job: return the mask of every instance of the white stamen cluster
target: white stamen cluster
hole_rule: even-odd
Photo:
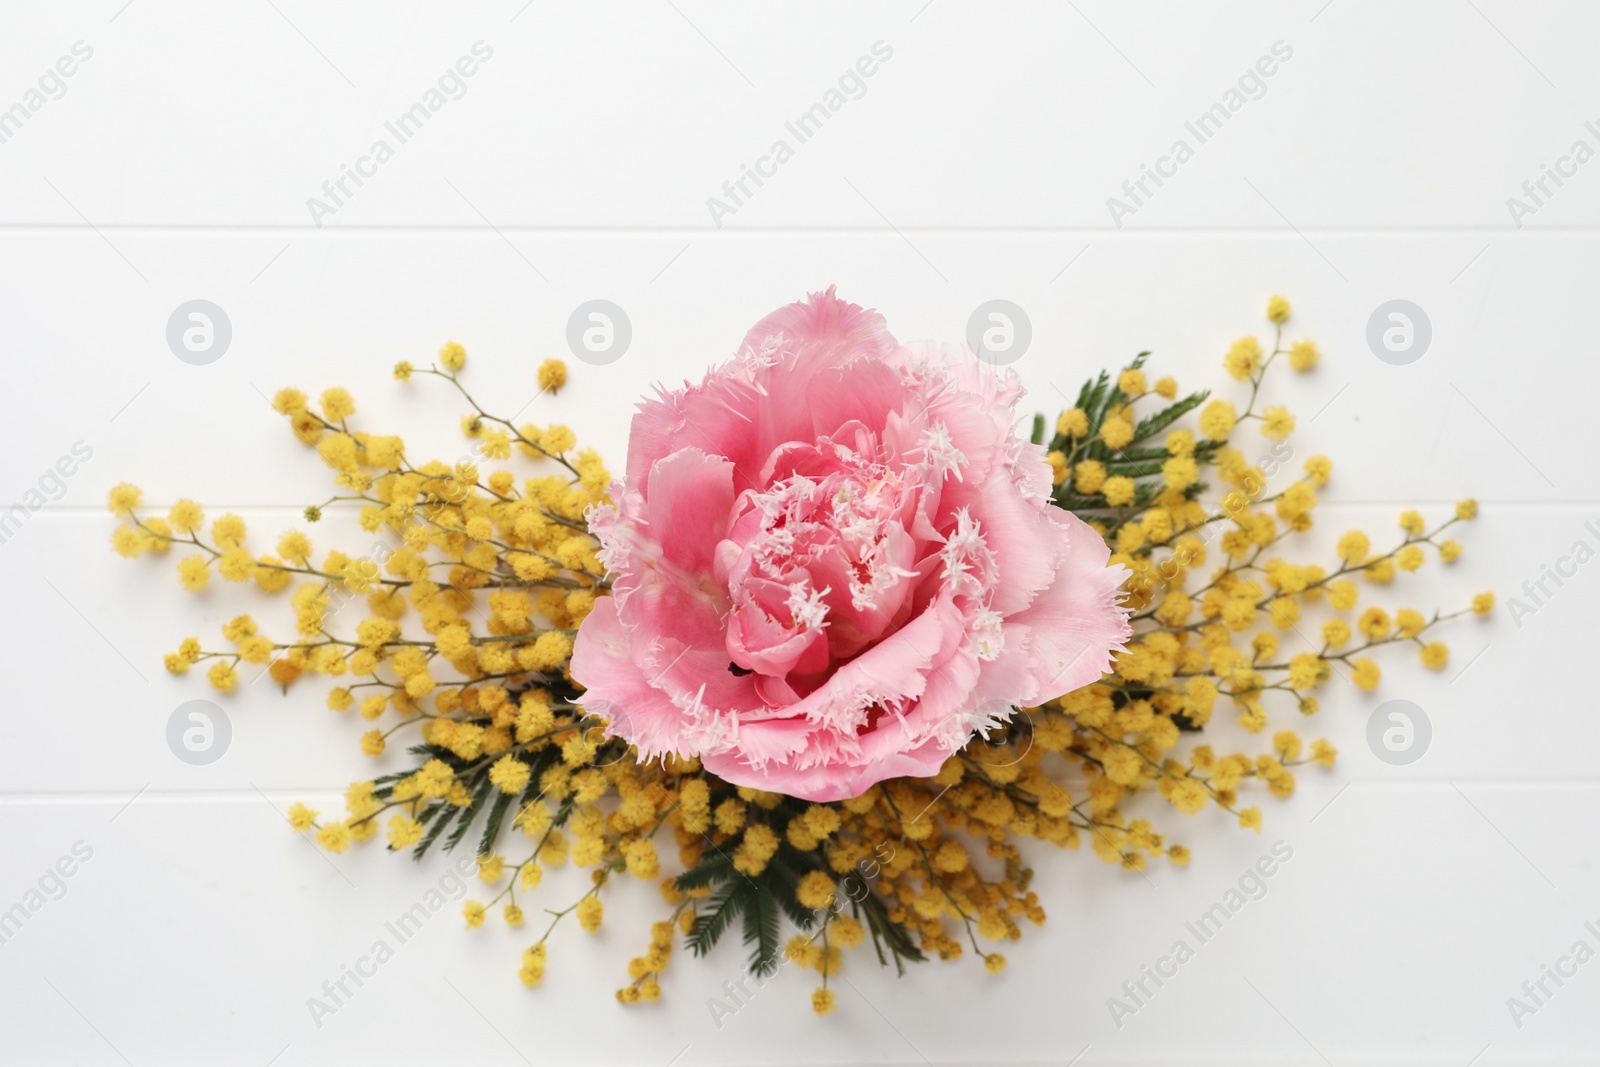
[[[796,625],[808,630],[822,629],[826,624],[827,606],[823,598],[831,589],[817,590],[806,580],[790,586],[786,605]]]

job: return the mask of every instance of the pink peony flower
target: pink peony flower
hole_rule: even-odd
[[[1090,527],[1048,501],[1051,473],[1040,448],[1012,434],[1020,387],[1014,375],[987,367],[964,347],[926,343],[898,345],[879,314],[839,300],[831,290],[772,313],[747,334],[737,359],[711,371],[702,383],[644,401],[633,420],[625,478],[611,487],[614,504],[589,516],[615,582],[581,627],[570,667],[588,708],[647,757],[668,753],[699,757],[709,771],[730,782],[820,802],[856,796],[887,777],[932,775],[976,733],[1100,677],[1130,632],[1117,592],[1127,569],[1108,566],[1108,547]]]

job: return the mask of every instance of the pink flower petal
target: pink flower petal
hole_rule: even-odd
[[[1033,672],[1040,688],[1035,700],[1042,703],[1095,681],[1110,671],[1113,654],[1121,650],[1131,633],[1127,610],[1118,605],[1118,588],[1130,572],[1123,566],[1108,567],[1109,550],[1105,542],[1086,523],[1063,511],[1055,518],[1067,528],[1068,546],[1055,581],[1035,598],[1028,608],[1010,620],[1029,628],[1034,658]]]
[[[1108,567],[1108,548],[1090,528],[1047,502],[1052,478],[1042,450],[1015,437],[1018,382],[955,345],[897,345],[877,314],[839,300],[831,289],[772,313],[748,333],[735,359],[693,384],[643,402],[633,421],[626,476],[590,519],[614,583],[580,630],[571,668],[589,709],[610,716],[612,729],[648,754],[670,751],[698,754],[708,770],[730,781],[816,801],[855,796],[888,777],[932,775],[980,729],[1099,677],[1130,632],[1116,593],[1126,569]]]

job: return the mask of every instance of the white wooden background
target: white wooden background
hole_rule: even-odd
[[[1576,0],[1527,5],[1501,0],[1306,0],[1193,5],[922,0],[753,6],[686,0],[316,4],[300,0],[88,0],[0,10],[0,110],[82,40],[93,56],[0,147],[0,329],[6,369],[1,505],[20,500],[80,440],[94,455],[0,550],[6,695],[0,718],[0,911],[20,901],[78,841],[93,854],[0,950],[0,1062],[21,1064],[606,1063],[1592,1063],[1600,1058],[1600,963],[1589,962],[1518,1028],[1505,1002],[1600,924],[1600,727],[1591,680],[1598,573],[1584,566],[1532,617],[1455,624],[1451,667],[1436,675],[1394,655],[1378,695],[1333,687],[1311,728],[1341,745],[1337,769],[1302,773],[1299,796],[1273,803],[1259,839],[1214,817],[1156,816],[1197,851],[1191,868],[1131,876],[1079,854],[1037,856],[1051,921],[1013,947],[1003,976],[932,963],[900,981],[853,955],[833,1018],[811,1017],[808,979],[790,974],[718,1030],[706,1007],[745,954],[674,960],[662,1004],[624,1011],[610,997],[646,934],[652,886],[616,893],[602,935],[559,934],[544,989],[526,992],[514,977],[523,934],[461,931],[453,904],[319,1028],[305,1003],[445,873],[367,849],[329,860],[287,831],[280,812],[296,798],[324,803],[368,767],[355,750],[355,724],[263,682],[225,700],[232,747],[204,768],[176,760],[163,733],[176,705],[209,694],[201,678],[168,678],[159,657],[179,641],[262,602],[235,587],[183,595],[167,562],[113,557],[104,491],[126,478],[160,504],[188,494],[275,537],[328,483],[262,397],[281,385],[348,385],[376,428],[412,427],[415,447],[454,457],[459,405],[425,381],[397,386],[387,368],[457,338],[471,351],[469,381],[503,410],[533,400],[536,362],[565,352],[565,318],[582,300],[613,299],[633,320],[633,348],[608,368],[573,363],[572,385],[525,417],[570,422],[615,460],[623,455],[626,404],[654,381],[697,376],[768,309],[826,285],[885,312],[897,336],[959,339],[976,304],[1000,296],[1029,311],[1035,342],[1017,366],[1038,406],[1053,409],[1090,371],[1146,348],[1187,384],[1223,384],[1218,358],[1280,290],[1327,355],[1317,372],[1277,386],[1302,419],[1295,449],[1337,458],[1316,543],[1361,522],[1382,539],[1405,502],[1440,516],[1459,495],[1484,501],[1460,565],[1401,578],[1386,603],[1456,604],[1480,587],[1511,595],[1582,541],[1597,549],[1595,286],[1600,274],[1600,162],[1579,167],[1519,229],[1505,203],[1600,120],[1599,12]],[[1120,1029],[1105,1004],[1278,839],[1295,851],[1267,888]],[[1280,40],[1293,58],[1119,230],[1105,204]],[[305,205],[480,40],[494,53],[446,106],[319,229]],[[719,230],[705,204],[881,40],[893,58]],[[1365,747],[1367,715],[1391,697],[1425,707],[1435,735],[1422,761],[1390,768]],[[1394,297],[1425,308],[1435,339],[1419,363],[1389,367],[1366,348],[1368,314]],[[234,340],[214,365],[180,363],[164,341],[168,314],[195,297],[225,308]]]

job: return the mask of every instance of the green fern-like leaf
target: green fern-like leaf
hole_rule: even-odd
[[[498,793],[490,808],[484,831],[480,838],[477,855],[481,856],[490,855],[495,851],[494,846],[504,818],[515,797],[511,794]]]
[[[803,931],[810,931],[816,923],[816,913],[798,900],[798,888],[801,877],[810,870],[821,869],[813,853],[804,853],[783,841],[778,853],[773,856],[767,868],[757,881],[769,892],[792,922]]]
[[[890,920],[886,907],[876,894],[868,892],[858,901],[852,897],[853,910],[858,918],[863,918],[872,937],[881,963],[886,964],[891,957],[899,975],[903,976],[905,972],[904,961],[922,962],[925,956],[912,940],[908,930]],[[889,957],[884,956],[887,948]]]
[[[476,784],[469,804],[463,811],[456,828],[445,840],[444,847],[446,851],[453,851],[467,835],[478,814],[482,809],[489,796],[492,785],[487,775],[483,775]]]
[[[683,893],[702,888],[725,881],[737,873],[731,861],[726,854],[719,851],[703,859],[700,863],[679,875],[675,882],[676,888]]]
[[[768,889],[760,885],[750,885],[743,913],[743,931],[745,944],[754,945],[749,965],[750,973],[763,977],[774,974],[779,966],[780,930],[780,914],[777,900]]]
[[[418,822],[428,827],[427,832],[413,850],[413,859],[420,861],[459,813],[460,809],[441,801],[428,806],[418,818]]]
[[[1164,430],[1173,423],[1206,400],[1210,394],[1208,389],[1187,396],[1152,414],[1139,421],[1135,429],[1135,441],[1143,441]]]
[[[705,908],[697,915],[685,940],[687,945],[696,956],[704,956],[710,951],[726,932],[748,903],[749,883],[742,879],[737,878],[723,882],[708,899]]]

